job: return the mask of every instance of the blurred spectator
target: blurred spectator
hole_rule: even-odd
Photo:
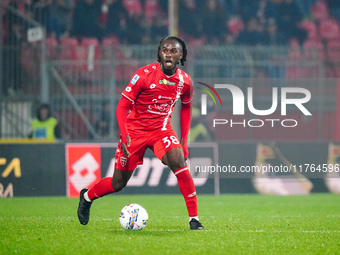
[[[22,86],[22,69],[20,61],[21,51],[21,46],[25,38],[24,24],[24,20],[20,18],[10,15],[4,17],[9,29],[5,40],[6,50],[3,51],[3,74],[7,74],[2,76],[3,92],[6,93],[12,94],[19,90]]]
[[[242,17],[246,24],[248,21],[248,20],[254,17],[257,17],[257,13],[259,9],[260,0],[241,0],[240,2],[239,0],[240,13]]]
[[[36,118],[33,119],[31,123],[32,132],[30,133],[29,137],[35,139],[51,139],[60,138],[60,132],[57,119],[53,118],[52,116],[51,109],[49,104],[41,104],[38,108],[36,114]]]
[[[91,37],[96,37],[97,39],[101,39],[103,35],[103,29],[100,24],[99,19],[101,12],[101,0],[78,0],[74,11],[73,20],[73,24],[72,35],[76,36]]]
[[[256,17],[252,17],[247,23],[245,29],[240,32],[238,38],[237,42],[242,45],[254,46],[258,45],[263,44],[263,30],[257,18]]]
[[[126,25],[129,17],[128,12],[120,0],[109,0],[107,4],[108,4],[108,12],[107,17],[106,34],[109,35],[113,35],[111,34],[118,36],[122,41],[126,36]]]
[[[17,9],[24,17],[32,19],[34,17],[31,11],[30,12],[31,7],[28,3],[21,0],[11,0],[8,5],[13,8]],[[23,19],[16,15],[11,12],[7,12],[5,16],[5,21],[6,19],[7,24],[11,24],[12,21],[16,22],[16,21],[20,19],[20,21],[22,28],[23,28],[25,32],[29,27],[28,23]]]
[[[203,34],[207,37],[209,43],[214,43],[219,42],[222,38],[223,40],[222,35],[227,31],[227,27],[226,24],[227,18],[226,13],[222,5],[216,0],[206,0],[202,13]]]
[[[198,8],[195,0],[181,0],[179,3],[179,22],[178,22],[181,29],[181,32],[187,35],[192,36],[195,38],[199,38],[202,34],[202,24],[200,8],[199,10]]]
[[[154,18],[154,22],[152,24],[151,30],[152,40],[157,42],[159,41],[168,34],[168,29],[167,24],[165,19],[164,21],[164,17],[160,16]],[[153,43],[151,41],[151,39],[149,43]],[[142,42],[145,44],[146,42],[147,41]]]
[[[224,8],[228,14],[228,15],[232,16],[236,16],[238,14],[238,10],[239,2],[238,0],[220,0],[220,2],[224,7]]]
[[[102,108],[101,114],[100,116],[100,120],[97,121],[95,126],[96,130],[97,133],[102,137],[109,136],[112,130],[110,130],[110,127],[112,119],[111,117],[112,115],[111,103],[108,101],[107,101],[103,103]]]
[[[72,2],[73,1],[65,0],[53,0],[53,1],[50,7],[50,14],[48,24],[48,31],[53,34],[57,36],[59,39],[63,34],[65,35],[69,34],[71,29],[72,23],[72,13],[74,6]]]
[[[159,6],[162,12],[167,13],[168,13],[168,1],[160,0],[159,2]]]
[[[10,45],[17,46],[21,44],[25,37],[25,20],[22,18],[14,15],[10,12],[8,12],[4,17],[4,23],[8,28],[7,34],[5,42],[6,45]]]
[[[273,1],[269,0],[260,0],[259,5],[259,7],[257,13],[257,17],[258,17],[261,24],[265,24],[268,19],[274,19],[276,18],[277,6]]]
[[[295,0],[300,9],[301,12],[303,16],[306,16],[310,15],[310,11],[311,7],[314,3],[318,1],[319,0]],[[339,1],[337,0],[336,0],[337,2]]]
[[[234,45],[236,40],[235,36],[232,32],[228,31],[230,32],[226,32],[224,35],[224,39],[223,44],[226,45]]]
[[[141,0],[122,0],[122,2],[124,6],[127,10],[130,16],[134,15],[135,14],[143,14],[143,10]]]
[[[214,134],[208,129],[205,127],[209,127],[206,117],[201,115],[199,108],[193,107],[192,110],[192,119],[191,126],[189,131],[188,142],[197,142],[210,141],[214,138]]]
[[[340,23],[340,1],[338,0],[327,0],[328,4],[328,5],[330,12],[334,18],[336,18],[339,23]]]
[[[277,27],[275,19],[270,18],[267,22],[266,27],[265,33],[264,31],[263,41],[262,43],[267,46],[280,46],[284,45],[288,43],[287,38],[277,31]],[[271,78],[284,78],[285,76],[285,68],[280,63],[279,55],[273,55],[273,58],[269,59],[268,60],[267,65],[264,66],[263,69],[268,75]]]
[[[307,37],[307,33],[305,30],[298,28],[298,24],[302,19],[302,15],[299,8],[294,0],[283,0],[281,3],[277,4],[277,9],[275,17],[278,26],[278,30],[283,36],[287,37],[287,40],[291,39],[292,37],[296,38],[299,42],[301,45],[305,41]]]
[[[47,27],[49,17],[49,13],[50,9],[49,8],[51,3],[50,0],[33,0],[31,10],[33,14],[34,19],[44,26]]]
[[[143,0],[144,4],[144,14],[146,19],[148,23],[152,22],[157,16],[161,16],[164,17],[164,14],[160,6],[160,0]]]
[[[267,21],[265,20],[272,19],[276,19],[277,11],[278,7],[277,1],[276,1],[268,0],[264,0],[260,3],[260,7],[259,12],[263,11],[262,10],[263,7],[264,9],[264,17],[261,17],[261,14],[259,15],[262,20],[263,23]],[[285,1],[283,0],[278,1],[279,2]]]
[[[146,31],[146,22],[142,14],[137,13],[133,13],[127,24],[127,42],[130,44],[141,44],[145,35]]]
[[[263,38],[263,44],[268,45],[274,46],[283,45],[288,43],[287,39],[288,38],[284,36],[279,32],[278,31],[277,25],[275,19],[269,19],[266,25],[266,29]]]

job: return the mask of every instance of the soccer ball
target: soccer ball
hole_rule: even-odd
[[[128,230],[140,230],[144,228],[147,225],[148,221],[148,214],[146,210],[141,205],[137,204],[128,204],[121,210],[119,218],[121,226],[125,229]]]

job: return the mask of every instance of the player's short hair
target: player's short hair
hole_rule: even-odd
[[[187,54],[187,50],[185,42],[181,39],[177,37],[173,36],[168,36],[163,38],[162,38],[159,45],[157,53],[157,58],[158,62],[161,62],[161,58],[159,54],[161,47],[162,43],[167,40],[172,40],[177,42],[181,45],[182,49],[183,56],[181,60],[180,61],[182,66],[184,66],[184,62],[186,61]]]

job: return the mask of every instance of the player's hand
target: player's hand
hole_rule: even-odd
[[[181,138],[180,141],[181,145],[183,149],[184,155],[185,160],[187,160],[189,153],[187,145],[187,142],[186,144],[184,138]]]
[[[131,141],[131,139],[128,134],[126,137],[127,143],[125,144],[126,143],[122,143],[121,147],[122,147],[123,152],[126,157],[129,157],[130,156],[130,152],[128,150],[128,146],[129,148]]]

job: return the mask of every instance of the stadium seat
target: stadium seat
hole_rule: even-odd
[[[119,40],[115,37],[104,38],[102,45],[104,46],[102,51],[106,53],[103,57],[117,60],[115,63],[115,76],[118,85],[126,86],[129,80],[135,71],[142,67],[138,65],[138,60],[134,60],[128,57],[124,52],[119,46]],[[111,76],[111,72],[110,67],[104,67],[102,75],[108,78]]]
[[[144,13],[145,17],[148,22],[152,22],[154,18],[155,17],[160,13],[159,0],[146,0],[145,3],[144,9]]]
[[[318,36],[317,32],[318,34],[318,29],[314,21],[310,20],[306,20],[306,19],[302,21],[299,27],[306,30],[308,33],[308,38],[316,38]]]
[[[286,70],[286,77],[289,78],[303,78],[308,77],[308,70],[305,66],[301,66],[303,63],[304,58],[303,51],[300,47],[298,42],[296,39],[292,39],[291,41],[290,39],[290,46],[289,57],[290,63],[294,63],[293,64],[288,66]]]
[[[328,53],[330,64],[330,70],[326,70],[331,73],[330,74],[329,77],[340,78],[340,40],[338,39],[333,40],[329,41],[328,46]]]
[[[79,78],[86,83],[86,82],[90,80],[94,81],[98,81],[100,78],[99,64],[95,63],[101,59],[101,54],[99,46],[99,41],[95,38],[83,38],[79,47],[76,48],[77,61],[80,61],[79,65],[76,65],[76,69],[80,70],[79,71]]]
[[[291,66],[286,69],[286,77],[289,78],[308,78],[309,72],[308,68],[306,67],[295,66]]]
[[[228,20],[227,24],[229,29],[234,35],[238,35],[241,30],[243,30],[244,26],[244,24],[242,20],[242,19],[235,17],[236,18],[232,18]]]
[[[304,55],[306,59],[319,59],[324,57],[322,43],[320,39],[316,38],[310,38],[304,42],[304,47],[305,53]]]
[[[123,0],[123,5],[127,10],[130,16],[134,14],[135,13],[141,13],[143,12],[142,7],[141,1],[139,0]]]
[[[60,60],[65,61],[61,66],[63,71],[62,75],[65,73],[69,76],[75,75],[74,74],[75,67],[73,61],[77,61],[77,57],[76,50],[79,45],[77,39],[73,38],[62,38],[61,41],[61,52],[60,57],[59,55]]]
[[[197,38],[192,37],[188,38],[188,39],[190,46],[195,47],[200,47],[204,45],[206,41],[206,39],[202,37],[203,38]]]
[[[5,7],[6,6],[12,1],[10,0],[2,0]]]
[[[299,47],[291,47],[289,53],[289,59],[292,60],[297,61],[302,60],[302,55],[300,50]]]
[[[107,37],[102,40],[102,54],[104,59],[108,59],[112,57],[113,55],[113,53],[114,47],[118,46],[120,43],[117,37],[113,36],[109,36],[111,37]],[[119,52],[120,51],[116,50],[115,54],[119,54]]]
[[[34,45],[27,44],[22,47],[20,53],[20,61],[22,69],[27,76],[33,79],[36,79],[36,75],[39,74],[40,64],[40,48],[39,48]],[[13,50],[12,53],[17,52],[17,50]],[[20,73],[19,71],[18,75],[22,75],[21,71]],[[14,57],[17,54],[13,54]]]
[[[123,58],[121,56],[122,54],[118,47],[120,43],[117,37],[113,36],[109,36],[111,37],[107,37],[102,40],[102,59],[107,60],[119,59]],[[101,70],[101,74],[102,78],[107,80],[112,78],[111,71],[112,73],[112,67],[105,64]]]
[[[311,7],[311,12],[316,19],[320,21],[323,20],[328,19],[329,16],[328,11],[326,4],[323,0],[321,0],[317,2]]]
[[[55,37],[51,37],[46,39],[46,46],[47,56],[52,59],[55,59],[57,56],[57,50],[58,42]]]
[[[334,19],[332,18],[328,18],[330,19],[320,21],[319,29],[319,33],[321,37],[322,38],[326,38],[324,39],[331,40],[336,39],[340,40],[340,35],[339,26],[338,22]]]
[[[71,139],[84,139],[88,138],[89,134],[89,132],[86,126],[83,121],[79,115],[76,111],[72,109],[68,109],[67,111],[60,111],[56,113],[60,122],[63,123],[67,123],[67,128],[63,128],[62,132],[65,136],[70,138]],[[91,119],[91,115],[90,117],[87,112],[85,115],[90,119]]]
[[[4,43],[5,41],[5,39],[7,35],[7,31],[5,27],[6,26],[3,26],[2,31],[2,38],[0,38],[2,41],[0,42]]]
[[[60,56],[62,60],[75,60],[77,59],[76,54],[76,48],[78,47],[78,43],[77,39],[73,38],[62,38],[61,41],[61,54]]]
[[[81,42],[81,43],[80,47],[77,48],[81,50],[80,51],[76,53],[78,54],[79,52],[78,59],[79,60],[84,60],[88,62],[87,70],[90,71],[94,69],[89,66],[91,63],[89,62],[100,60],[101,56],[101,54],[99,46],[99,41],[95,38],[83,38]]]
[[[108,46],[108,45],[112,46],[119,45],[119,39],[115,36],[109,36],[111,37],[107,37],[103,39],[102,44],[104,46]]]

